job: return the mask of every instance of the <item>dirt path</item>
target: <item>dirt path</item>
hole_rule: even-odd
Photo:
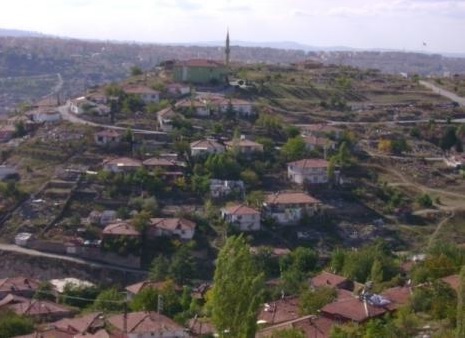
[[[428,242],[428,248],[429,248],[433,245],[435,240],[437,236],[441,230],[444,224],[445,224],[449,221],[455,216],[455,212],[451,212],[450,214],[439,223],[438,224],[435,230],[431,236]]]
[[[458,103],[461,106],[465,106],[465,98],[459,96],[452,92],[437,86],[429,82],[425,81],[420,81],[420,84],[430,89],[435,93],[445,97],[453,101]]]

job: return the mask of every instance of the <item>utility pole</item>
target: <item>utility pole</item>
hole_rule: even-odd
[[[158,296],[157,309],[157,313],[160,314],[163,310],[163,297],[160,293]]]

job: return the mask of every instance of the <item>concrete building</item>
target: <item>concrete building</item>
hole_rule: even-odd
[[[306,159],[302,160],[288,163],[288,178],[293,182],[301,185],[306,184],[323,184],[328,182],[328,168],[329,164],[326,160],[318,159]]]
[[[260,212],[256,210],[245,205],[239,204],[241,205],[235,205],[228,207],[226,207],[221,210],[221,214],[223,219],[234,227],[241,231],[257,231],[261,229],[261,217]]]

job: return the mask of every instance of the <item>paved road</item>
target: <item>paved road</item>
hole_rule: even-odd
[[[13,252],[26,255],[40,257],[44,257],[66,261],[72,262],[85,265],[92,267],[126,272],[133,273],[146,274],[147,272],[143,270],[123,267],[105,263],[102,263],[86,260],[79,258],[56,254],[42,252],[40,251],[29,249],[10,244],[0,244],[0,251],[4,251]]]
[[[439,87],[429,82],[425,81],[420,81],[420,84],[430,89],[435,93],[445,97],[453,101],[458,103],[460,106],[464,107],[465,105],[465,98],[459,96],[454,93]]]
[[[63,119],[75,124],[80,124],[95,127],[117,130],[124,131],[128,128],[111,125],[102,124],[91,122],[81,118],[78,116],[70,112],[67,104],[62,106],[58,107],[58,111],[59,111]],[[133,133],[141,134],[160,135],[166,135],[165,132],[156,131],[152,130],[136,129],[131,129]]]

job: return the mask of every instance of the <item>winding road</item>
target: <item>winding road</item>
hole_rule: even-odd
[[[97,268],[107,269],[112,270],[140,274],[146,274],[147,271],[139,269],[131,268],[93,261],[64,255],[54,254],[30,249],[11,244],[0,244],[0,251],[4,251],[17,253],[31,256],[51,258],[85,265]]]
[[[64,105],[57,108],[60,113],[63,119],[70,122],[75,124],[79,124],[94,127],[124,131],[128,129],[125,127],[121,127],[112,125],[95,123],[95,122],[88,121],[78,116],[70,111],[68,105]],[[166,133],[158,131],[141,129],[131,129],[133,133],[151,135],[166,135]]]

